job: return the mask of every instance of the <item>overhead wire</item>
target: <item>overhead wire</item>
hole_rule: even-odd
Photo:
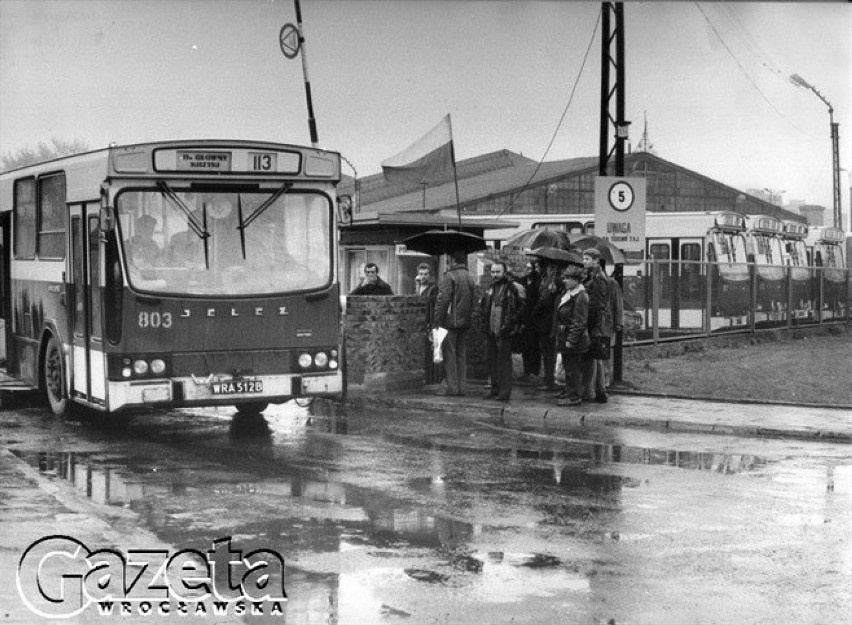
[[[693,3],[702,15],[712,31],[725,49],[734,61],[747,80],[762,98],[769,106],[773,110],[793,128],[798,132],[807,136],[805,132],[794,124],[790,119],[783,114],[760,88],[743,65],[704,10],[701,6],[699,2],[695,1]]]
[[[718,12],[728,20],[743,41],[747,49],[754,55],[764,68],[781,78],[784,82],[788,82],[790,72],[785,72],[777,67],[770,57],[761,47],[736,14],[730,7],[722,3],[714,3]]]
[[[551,138],[541,158],[529,178],[524,184],[521,189],[512,195],[509,205],[498,213],[495,218],[499,218],[510,210],[515,204],[515,202],[528,187],[537,174],[555,141],[562,124],[573,101],[580,79],[581,78],[600,24],[603,9],[601,8],[598,12],[593,32],[583,58],[576,78],[571,90],[569,98]]]

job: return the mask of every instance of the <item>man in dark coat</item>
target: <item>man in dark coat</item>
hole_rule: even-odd
[[[525,300],[522,291],[507,272],[506,262],[496,260],[490,267],[492,283],[481,302],[482,318],[486,328],[487,342],[487,358],[491,382],[491,389],[488,396],[503,401],[510,400],[512,385],[512,340],[519,331],[525,308]]]
[[[379,277],[379,269],[377,265],[371,262],[366,264],[364,268],[364,277],[360,285],[351,292],[350,295],[394,295],[391,287]]]
[[[444,327],[448,332],[441,345],[445,375],[442,387],[436,394],[443,395],[464,395],[466,390],[466,371],[467,365],[466,342],[466,334],[471,325],[471,321],[475,294],[475,283],[466,266],[466,253],[460,250],[449,255],[450,268],[444,275],[439,285],[433,324],[435,328]]]
[[[554,320],[557,297],[561,291],[560,268],[556,263],[542,261],[541,268],[541,278],[538,291],[538,296],[534,304],[531,299],[529,305],[533,307],[530,313],[531,323],[537,334],[543,367],[542,383],[537,390],[550,391],[559,391],[555,383],[556,345],[556,326]]]
[[[527,304],[522,322],[522,341],[523,377],[517,381],[521,384],[535,384],[535,379],[541,372],[541,355],[538,334],[532,324],[532,312],[534,304],[538,301],[540,277],[535,261],[531,258],[526,262],[525,274],[518,282],[525,290]]]

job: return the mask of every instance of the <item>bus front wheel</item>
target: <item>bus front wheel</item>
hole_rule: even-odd
[[[70,401],[65,392],[64,371],[62,364],[62,355],[59,343],[54,336],[48,340],[43,362],[43,372],[46,395],[52,411],[56,416],[65,417],[70,414]]]

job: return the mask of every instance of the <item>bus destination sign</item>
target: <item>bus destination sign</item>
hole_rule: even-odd
[[[231,172],[231,152],[224,152],[177,150],[177,171],[199,171],[197,170]]]

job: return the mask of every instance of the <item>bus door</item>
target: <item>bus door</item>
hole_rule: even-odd
[[[92,403],[103,404],[105,399],[105,377],[101,323],[100,257],[98,203],[71,206],[71,274],[67,290],[69,297],[68,307],[70,316],[69,325],[71,329],[72,355],[72,396]]]
[[[9,259],[11,254],[10,241],[11,211],[0,212],[0,369],[9,370],[9,364],[16,360],[11,352],[14,342],[11,337],[12,324],[11,317],[11,303],[9,295],[11,291],[11,285]]]

